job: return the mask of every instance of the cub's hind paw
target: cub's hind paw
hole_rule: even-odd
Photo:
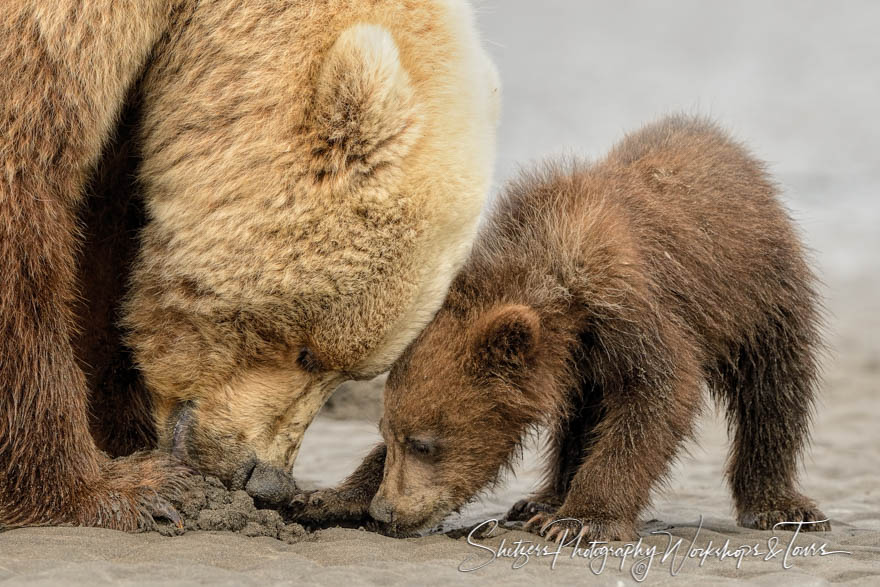
[[[808,500],[804,503],[777,509],[769,509],[761,511],[745,511],[739,515],[738,521],[741,526],[762,530],[797,530],[800,523],[800,531],[805,532],[830,531],[832,527],[827,516],[813,503]]]

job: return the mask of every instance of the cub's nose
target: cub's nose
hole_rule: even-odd
[[[373,499],[369,511],[371,517],[378,521],[390,524],[393,522],[394,514],[394,510],[392,504],[382,496],[377,494]]]

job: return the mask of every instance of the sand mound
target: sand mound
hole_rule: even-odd
[[[224,531],[236,533],[251,537],[272,537],[292,544],[308,539],[311,535],[299,524],[285,522],[279,512],[269,509],[259,509],[249,495],[244,491],[228,491],[217,478],[195,475],[190,479],[187,489],[171,502],[180,514],[183,522],[183,529],[168,521],[157,521],[156,531],[165,536],[176,536],[188,531],[200,530],[207,531]]]

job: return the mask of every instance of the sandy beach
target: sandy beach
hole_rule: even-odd
[[[697,436],[642,519],[639,554],[613,542],[614,552],[565,550],[556,557],[512,552],[519,540],[545,546],[538,537],[514,528],[498,528],[491,537],[467,538],[461,529],[499,517],[538,483],[541,457],[532,441],[512,477],[444,524],[442,531],[421,538],[395,539],[362,530],[333,528],[319,531],[292,543],[225,532],[192,531],[176,537],[71,527],[17,529],[0,533],[0,585],[160,584],[165,585],[448,585],[464,581],[506,585],[569,584],[624,585],[643,579],[650,585],[750,584],[761,585],[880,585],[880,336],[880,199],[878,102],[880,86],[876,72],[880,4],[864,1],[838,6],[814,2],[738,3],[726,5],[683,0],[660,4],[630,1],[599,7],[568,1],[491,0],[478,2],[479,21],[503,77],[505,103],[499,144],[498,183],[511,176],[517,165],[560,151],[598,156],[626,130],[671,110],[706,112],[724,123],[768,161],[814,255],[828,305],[828,345],[821,405],[817,406],[812,445],[805,460],[801,487],[830,518],[834,530],[827,533],[760,532],[737,527],[722,472],[727,451],[726,426],[709,405]],[[381,383],[350,385],[337,394],[308,431],[293,474],[304,487],[333,486],[351,472],[377,440]],[[505,556],[494,558],[503,540]]]

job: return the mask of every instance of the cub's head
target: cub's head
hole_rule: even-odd
[[[539,316],[530,308],[518,305],[499,305],[477,316],[457,316],[442,310],[393,367],[386,384],[384,414],[380,427],[387,449],[384,479],[369,511],[373,517],[389,524],[394,531],[407,533],[431,527],[462,506],[495,480],[502,469],[509,464],[526,430],[541,419],[539,406],[543,400],[534,390],[540,386],[541,371],[538,367],[542,332]]]
[[[217,475],[236,488],[244,485],[258,461],[290,471],[306,428],[334,388],[344,380],[371,377],[386,370],[437,311],[453,277],[468,254],[491,177],[498,106],[498,76],[477,38],[469,8],[462,0],[426,0],[415,10],[410,2],[360,3],[332,0],[320,11],[305,3],[229,3],[228,11],[199,7],[188,26],[154,62],[144,82],[143,163],[141,173],[149,216],[124,318],[136,360],[151,391],[160,444],[196,468]]]

